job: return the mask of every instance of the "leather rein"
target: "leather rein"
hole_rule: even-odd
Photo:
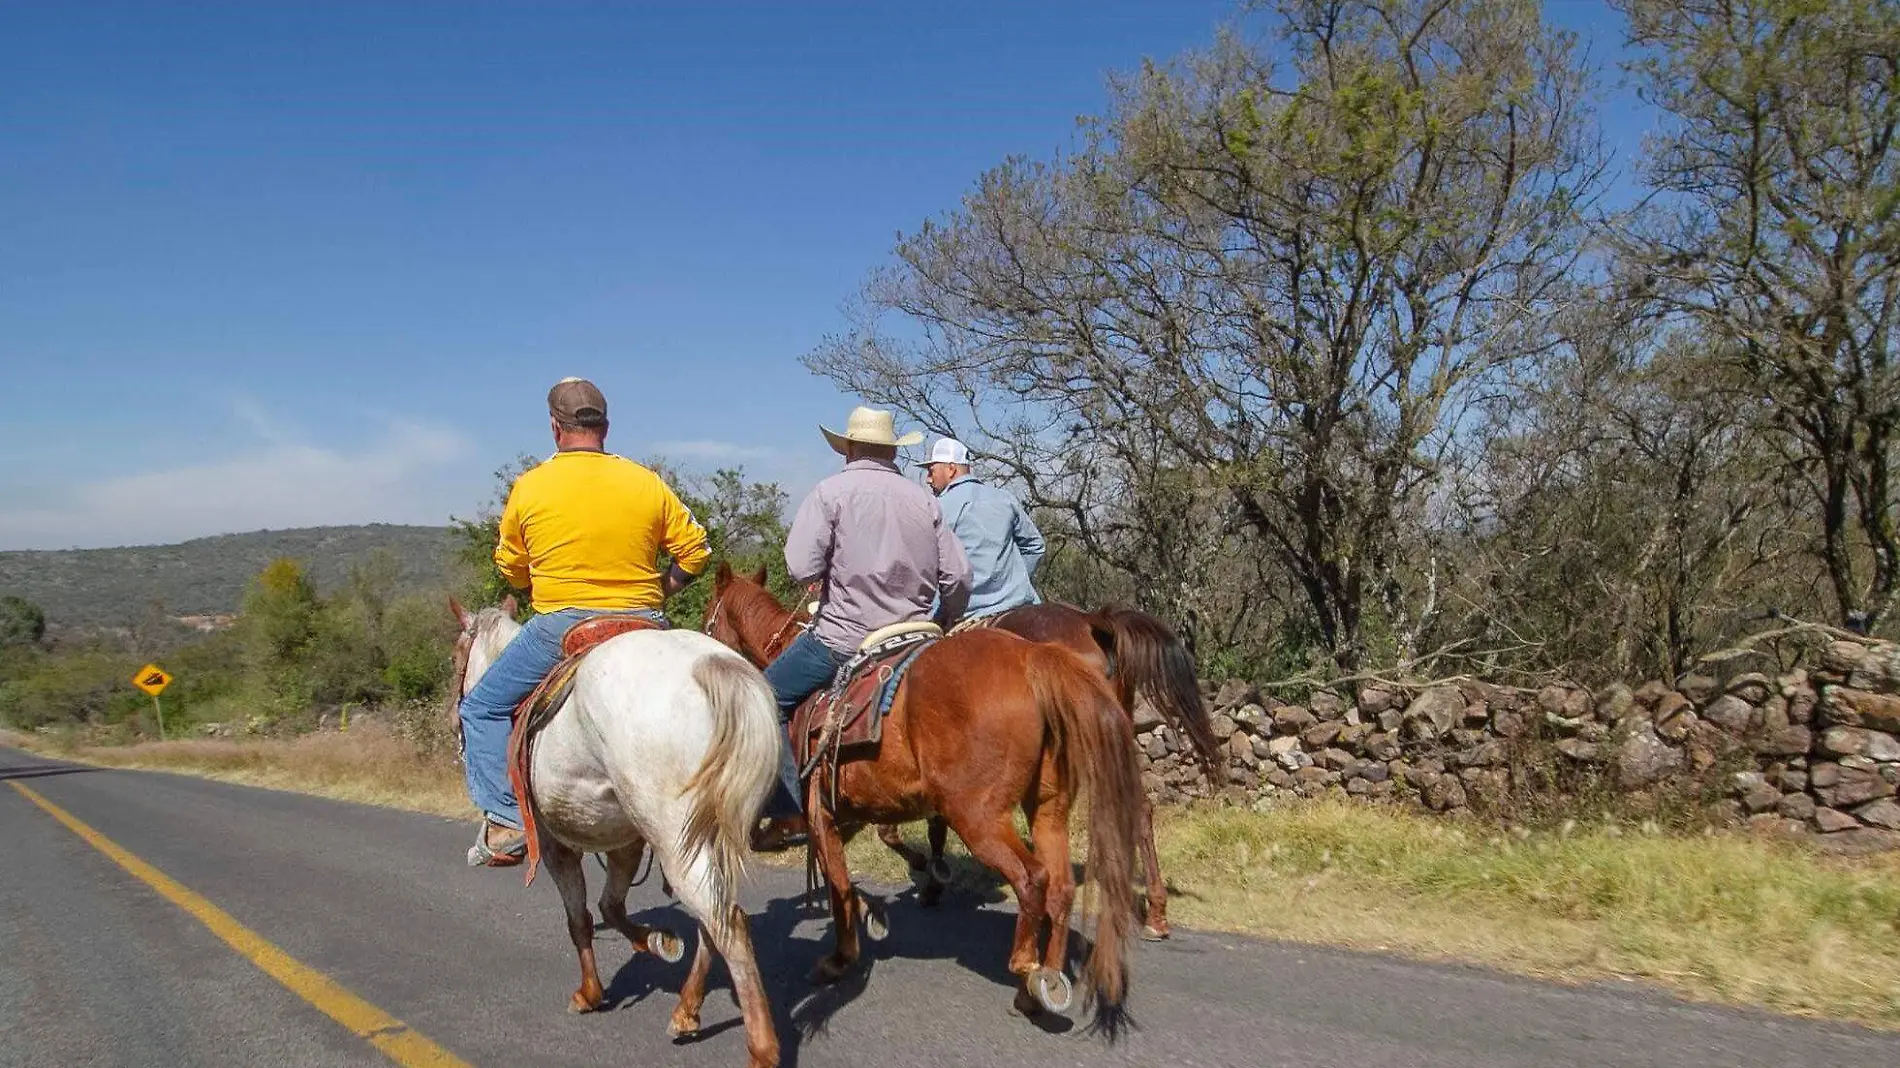
[[[451,723],[456,742],[458,762],[465,754],[465,742],[459,709],[462,699],[468,664],[475,636],[474,630],[471,626],[462,628],[453,647],[451,676],[446,691],[446,714]]]

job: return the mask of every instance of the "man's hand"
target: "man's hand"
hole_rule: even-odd
[[[678,565],[674,564],[670,566],[667,572],[662,578],[663,593],[666,598],[670,598],[686,588],[694,582],[697,577],[682,570]]]

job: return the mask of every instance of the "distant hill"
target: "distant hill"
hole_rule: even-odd
[[[103,549],[0,552],[0,595],[15,594],[41,605],[52,628],[118,627],[135,625],[155,600],[169,616],[212,616],[236,612],[250,580],[274,558],[289,557],[303,561],[320,592],[339,587],[352,564],[387,549],[399,565],[398,593],[444,585],[451,572],[452,533],[448,528],[375,524],[254,532],[202,538],[171,545]]]

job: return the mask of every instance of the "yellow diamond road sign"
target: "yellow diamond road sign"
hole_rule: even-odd
[[[133,685],[156,698],[172,681],[171,676],[155,664],[147,664],[136,673],[132,679]]]

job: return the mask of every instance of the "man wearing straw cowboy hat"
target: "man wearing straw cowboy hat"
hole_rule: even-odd
[[[816,621],[767,667],[764,675],[774,690],[782,719],[787,720],[805,698],[830,682],[838,668],[871,632],[892,624],[930,618],[935,604],[938,622],[946,627],[958,620],[970,595],[971,567],[932,494],[903,475],[896,463],[898,448],[920,443],[920,432],[897,436],[892,413],[860,406],[851,413],[843,433],[819,427],[830,446],[847,460],[842,470],[820,482],[801,504],[788,534],[785,556],[791,578],[802,586],[820,584]],[[799,811],[798,776],[788,743],[782,749],[780,787],[769,807],[770,823],[753,841],[758,850],[782,849],[797,843],[806,831]]]

